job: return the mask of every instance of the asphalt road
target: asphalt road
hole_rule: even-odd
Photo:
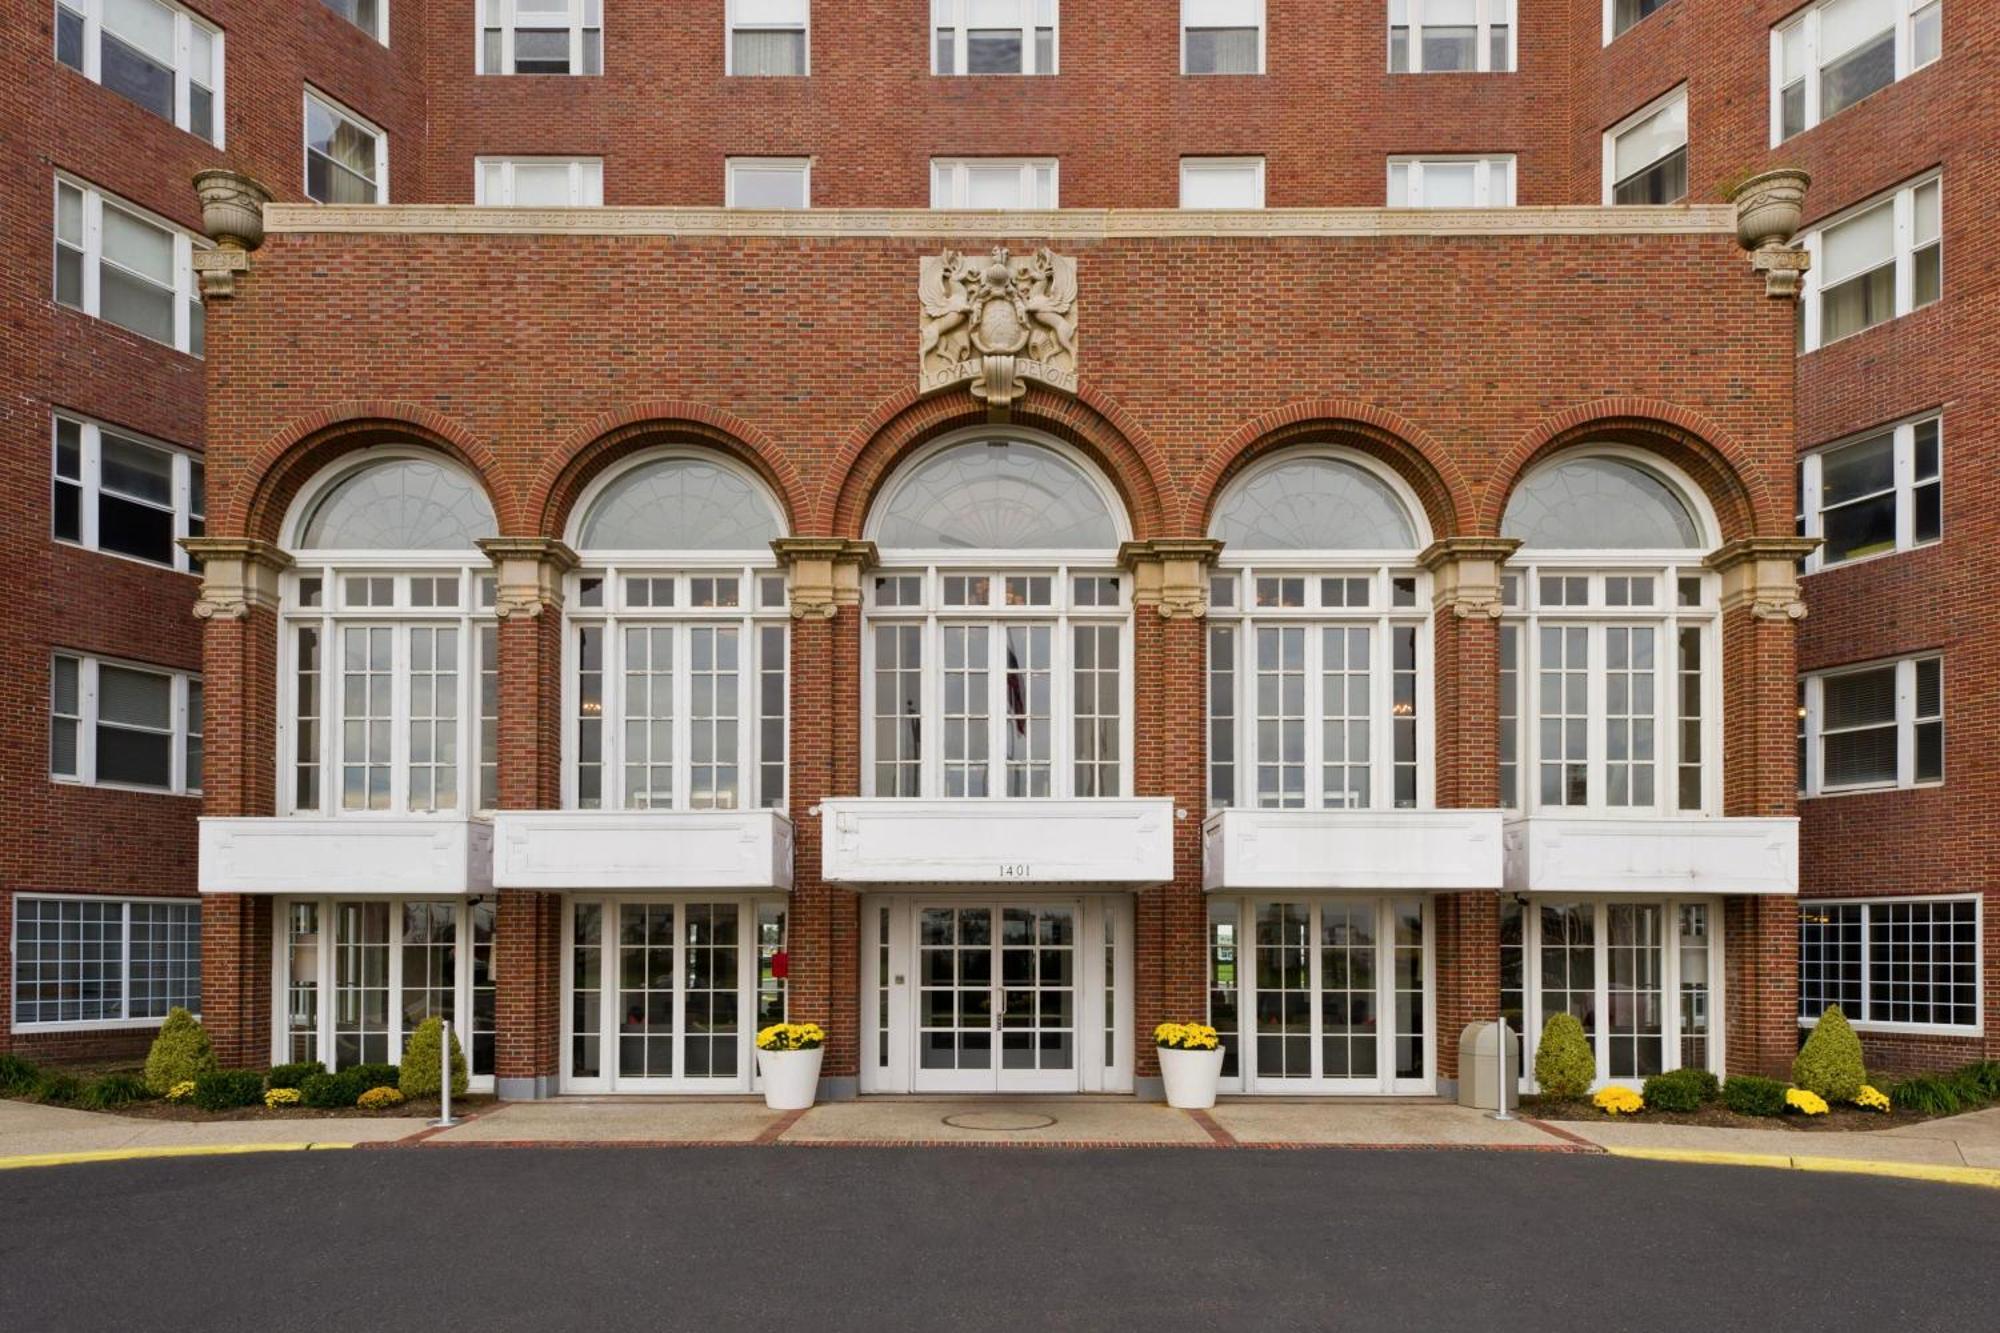
[[[2000,1192],[1865,1178],[1528,1153],[1313,1151],[760,1149],[351,1151],[70,1166],[0,1174],[0,1327],[18,1333],[52,1330],[558,1329],[733,1330],[1323,1329],[1634,1330],[1995,1328],[2000,1308]]]

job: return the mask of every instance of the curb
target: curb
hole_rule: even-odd
[[[1607,1155],[1624,1158],[1685,1164],[1722,1165],[1827,1173],[1851,1174],[2000,1189],[2000,1169],[1881,1161],[1865,1159],[1745,1153],[1698,1150],[1623,1148],[1605,1148]]]
[[[104,1162],[186,1157],[237,1155],[261,1153],[317,1151],[348,1149],[358,1145],[344,1142],[276,1142],[262,1143],[164,1146],[93,1150],[0,1157],[0,1171],[18,1169]]]

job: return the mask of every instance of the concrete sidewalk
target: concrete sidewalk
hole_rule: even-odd
[[[415,1118],[334,1118],[303,1116],[272,1120],[197,1122],[162,1121],[0,1099],[0,1159],[86,1153],[96,1154],[127,1151],[214,1149],[230,1147],[316,1144],[328,1146],[400,1140],[425,1128],[426,1121]]]
[[[1609,1150],[1651,1150],[1681,1153],[1714,1153],[2000,1169],[2000,1107],[1880,1131],[1814,1132],[1663,1125],[1605,1120],[1554,1122],[1554,1127]]]

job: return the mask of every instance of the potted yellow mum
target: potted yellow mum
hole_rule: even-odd
[[[762,1029],[756,1036],[757,1056],[767,1107],[774,1110],[803,1110],[813,1106],[824,1052],[825,1032],[815,1023],[778,1023]]]
[[[1202,1023],[1169,1023],[1157,1025],[1154,1036],[1168,1105],[1181,1109],[1208,1109],[1215,1104],[1224,1055],[1217,1030]]]

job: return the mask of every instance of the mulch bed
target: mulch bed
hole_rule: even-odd
[[[413,1118],[436,1119],[441,1107],[437,1098],[418,1098],[383,1110],[355,1107],[322,1109],[303,1106],[274,1109],[260,1105],[216,1112],[206,1111],[192,1105],[155,1101],[134,1103],[116,1109],[113,1113],[140,1119],[183,1122],[244,1121],[332,1118]],[[453,1097],[453,1114],[457,1118],[490,1108],[497,1101],[493,1096],[476,1094]]]
[[[1521,1099],[1521,1112],[1539,1120],[1616,1121],[1640,1124],[1701,1126],[1705,1127],[1813,1132],[1875,1131],[1917,1124],[1934,1117],[1894,1107],[1884,1114],[1847,1106],[1830,1106],[1827,1115],[1810,1117],[1794,1112],[1768,1118],[1736,1114],[1718,1103],[1687,1114],[1648,1109],[1635,1116],[1611,1117],[1585,1101],[1555,1102],[1532,1096]]]

